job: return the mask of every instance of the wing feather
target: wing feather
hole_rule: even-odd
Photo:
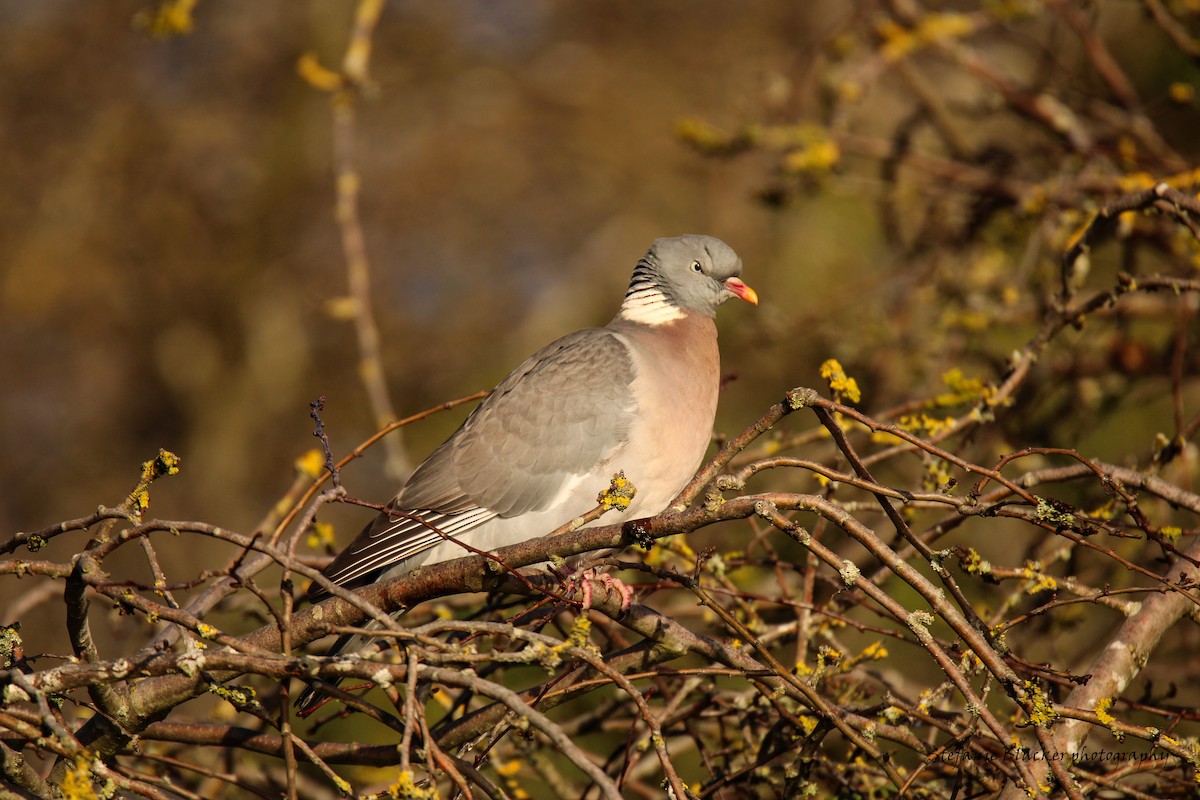
[[[393,507],[382,513],[325,569],[324,574],[335,584],[354,587],[368,583],[393,565],[419,554],[496,516],[482,508],[454,515],[425,511],[408,512]],[[314,583],[309,591],[309,600],[319,600],[329,594]]]
[[[447,536],[461,535],[495,517],[509,517],[549,508],[585,476],[607,462],[628,440],[635,401],[632,386],[636,368],[624,338],[609,329],[586,329],[564,337],[534,354],[502,381],[461,426],[419,466],[395,499],[327,568],[324,574],[339,585],[358,586],[375,579],[386,570],[445,541]],[[310,588],[309,599],[318,600],[328,594],[315,584]]]
[[[624,339],[609,329],[586,329],[564,337],[533,355],[501,382],[455,433],[420,466],[396,498],[402,508],[426,508],[450,513],[480,506],[505,517],[545,509],[571,477],[590,472],[610,458],[628,438],[635,401],[632,387],[635,365]]]

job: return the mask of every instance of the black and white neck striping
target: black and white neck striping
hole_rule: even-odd
[[[685,313],[662,287],[662,278],[654,264],[644,257],[637,264],[617,317],[628,321],[653,326],[663,325],[683,318]]]

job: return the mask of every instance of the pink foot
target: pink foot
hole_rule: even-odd
[[[633,591],[628,585],[606,573],[602,574],[597,573],[596,569],[592,568],[581,573],[578,577],[571,577],[567,584],[568,588],[573,590],[577,583],[582,595],[582,607],[586,610],[592,607],[594,595],[594,583],[603,584],[606,594],[610,591],[615,591],[621,598],[621,613],[627,612],[631,606],[633,598]]]

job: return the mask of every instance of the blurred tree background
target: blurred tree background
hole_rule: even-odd
[[[6,424],[4,528],[21,528],[128,489],[126,470],[163,445],[179,450],[196,482],[176,488],[181,509],[245,528],[288,480],[278,469],[308,445],[307,401],[325,393],[332,436],[343,449],[373,430],[356,373],[353,329],[327,312],[347,286],[333,209],[329,102],[296,74],[303,54],[336,67],[353,18],[353,2],[198,3],[189,34],[155,37],[141,24],[158,10],[153,3],[80,4],[53,1],[2,4],[2,197],[4,416]],[[781,216],[752,200],[758,176],[739,166],[703,160],[679,145],[672,128],[687,114],[730,125],[758,114],[772,80],[781,80],[829,13],[776,2],[751,15],[725,3],[667,6],[631,2],[605,6],[536,2],[391,2],[374,41],[370,92],[361,105],[358,145],[363,215],[388,379],[400,411],[413,411],[490,385],[543,342],[575,327],[608,321],[634,263],[654,237],[698,230],[723,236],[743,252],[750,276],[774,291],[773,259],[821,229],[801,208]],[[820,232],[821,250],[787,269],[815,277],[853,264],[861,275],[876,271],[861,242]],[[744,313],[727,346],[730,368],[749,377],[758,323]],[[787,307],[818,304],[780,293],[773,317],[788,320]],[[363,492],[381,497],[393,489],[381,480]],[[791,377],[758,383],[776,393]],[[412,446],[417,458],[440,431]],[[728,425],[745,420],[729,408]]]
[[[762,306],[733,309],[720,320],[726,384],[717,433],[733,436],[793,385],[821,385],[817,365],[835,356],[863,389],[862,406],[936,439],[947,417],[984,400],[984,423],[967,442],[982,465],[1023,446],[1066,447],[1129,466],[1155,465],[1185,488],[1195,480],[1196,296],[1185,284],[1177,297],[1130,296],[1096,323],[1069,327],[1028,349],[1043,320],[1080,291],[1163,273],[1194,283],[1200,255],[1192,228],[1144,204],[1123,215],[1063,277],[1062,258],[1100,207],[1163,182],[1194,198],[1200,161],[1200,4],[1193,0],[796,1],[792,0],[574,3],[557,0],[391,0],[372,34],[367,80],[353,87],[359,208],[386,381],[400,417],[491,385],[527,354],[564,331],[609,320],[636,260],[655,237],[691,232],[716,234],[739,251]],[[183,457],[183,475],[154,487],[157,511],[249,533],[293,480],[292,462],[313,444],[307,403],[321,395],[335,455],[344,454],[377,429],[358,371],[358,342],[346,312],[347,274],[335,207],[335,128],[326,78],[337,81],[359,3],[348,0],[225,2],[0,0],[0,361],[3,365],[0,525],[9,532],[39,528],[125,498],[143,461],[164,446]],[[344,476],[352,495],[381,502],[396,490],[375,450]],[[168,574],[222,566],[229,557],[196,539],[161,555]],[[404,448],[417,461],[462,419],[460,410],[405,429]],[[66,651],[62,632],[26,630],[27,651]],[[364,513],[337,508],[323,512],[346,542]],[[1012,396],[990,407],[986,398],[1016,372]],[[67,559],[79,543],[54,541],[43,557]],[[10,579],[0,589],[2,607],[25,589]]]

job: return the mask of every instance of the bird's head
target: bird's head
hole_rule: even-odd
[[[652,324],[660,324],[690,313],[713,317],[720,305],[730,298],[738,297],[753,304],[758,302],[757,293],[740,279],[742,264],[740,257],[724,242],[712,236],[690,234],[677,237],[657,239],[635,268],[620,314],[627,319]]]

